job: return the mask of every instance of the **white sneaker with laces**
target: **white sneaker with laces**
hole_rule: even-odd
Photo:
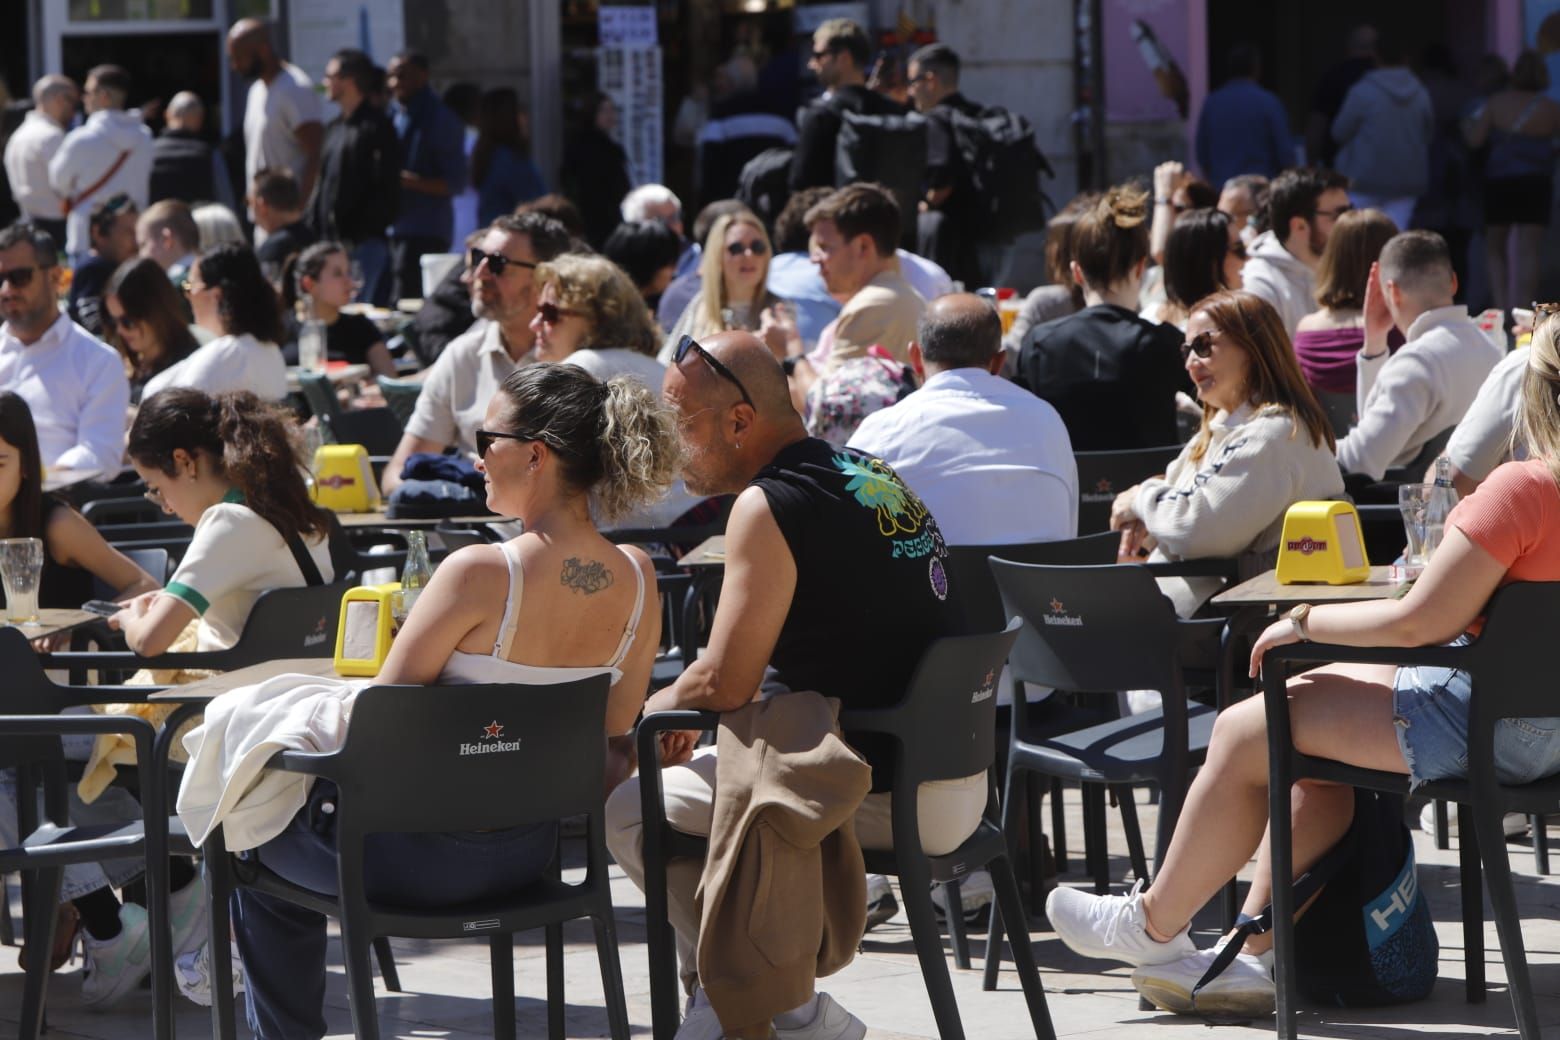
[[[208,936],[205,890],[203,879],[198,875],[182,889],[170,895],[169,906],[172,951],[175,956],[193,952],[205,944]]]
[[[1530,826],[1529,815],[1512,812],[1503,815],[1503,831],[1507,838],[1519,837],[1528,833]],[[1422,832],[1433,835],[1435,830],[1434,824],[1435,810],[1434,801],[1425,805],[1421,812],[1419,824]],[[1455,805],[1448,805],[1448,824],[1447,833],[1450,838],[1458,835],[1458,818]]]
[[[683,1021],[675,1035],[673,1040],[722,1040],[724,1034],[718,1017],[710,1005],[702,987],[698,987],[687,1002]]]
[[[971,872],[960,880],[960,900],[964,918],[967,925],[973,926],[978,924],[994,900],[994,886],[988,871],[982,869]],[[941,921],[946,915],[947,887],[936,883],[932,890],[932,900],[935,914]]]
[[[863,1040],[866,1033],[865,1024],[841,1006],[826,991],[817,994],[817,1012],[812,1022],[802,1026],[790,1028],[774,1027],[775,1036],[780,1040]]]
[[[1142,901],[1143,880],[1139,879],[1127,896],[1094,895],[1075,888],[1059,887],[1052,890],[1046,900],[1046,914],[1052,928],[1071,950],[1086,957],[1116,960],[1134,966],[1165,963],[1195,954],[1196,950],[1189,936],[1189,929],[1184,929],[1169,942],[1160,943],[1148,935]]]
[[[195,1004],[204,1007],[210,1007],[213,1001],[210,950],[210,943],[202,943],[197,949],[178,956],[175,963],[175,980],[180,993]],[[230,944],[232,976],[232,990],[235,997],[245,992],[242,970],[236,945]]]
[[[1213,948],[1199,951],[1171,962],[1139,966],[1133,973],[1132,982],[1139,994],[1163,1011],[1226,1018],[1255,1018],[1273,1015],[1276,1005],[1276,990],[1272,975],[1272,951],[1259,956],[1241,953],[1193,998],[1192,991],[1224,947],[1222,942]]]
[[[119,913],[121,932],[110,940],[98,940],[83,931],[84,965],[82,988],[83,1006],[95,1011],[107,1010],[121,998],[138,987],[151,972],[149,927],[145,908],[132,904],[122,904]]]

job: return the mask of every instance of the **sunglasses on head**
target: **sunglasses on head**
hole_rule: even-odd
[[[549,302],[542,302],[537,305],[537,312],[543,322],[550,325],[558,325],[566,316],[583,316],[584,312],[575,309],[563,308]]]
[[[1212,354],[1214,338],[1212,332],[1202,332],[1189,341],[1182,344],[1180,348],[1181,355],[1184,363],[1190,355],[1194,354],[1200,359],[1208,359]]]
[[[674,351],[673,358],[674,365],[681,365],[690,351],[695,352],[720,376],[732,383],[740,391],[743,402],[756,410],[756,406],[742,382],[730,369],[701,346],[692,336],[684,334],[679,341]]]
[[[13,268],[7,271],[0,272],[0,285],[8,284],[12,287],[18,289],[25,289],[32,283],[34,276],[40,268],[36,265],[28,265]]]
[[[766,255],[769,247],[761,240],[755,240],[747,243],[731,243],[726,248],[727,253],[734,258],[745,254],[757,257]]]
[[[1560,302],[1535,302],[1530,305],[1534,315],[1534,322],[1535,326],[1541,321],[1560,313]]]
[[[523,441],[534,440],[529,436],[520,434],[498,431],[492,431],[479,428],[474,431],[474,436],[478,457],[485,459],[486,455],[496,441],[500,439]]]
[[[511,265],[534,270],[539,264],[511,258],[500,253],[489,253],[472,246],[468,251],[467,262],[469,270],[475,273],[485,261],[490,272],[496,277],[501,277]]]

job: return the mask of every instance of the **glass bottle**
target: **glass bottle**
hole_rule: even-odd
[[[300,369],[309,372],[322,372],[325,368],[327,348],[327,332],[325,323],[316,316],[312,298],[306,295],[303,300],[304,308],[304,318],[300,326],[298,355]]]
[[[408,547],[407,556],[401,579],[401,590],[400,605],[404,615],[410,613],[418,596],[431,579],[432,569],[429,559],[425,532],[413,529],[406,534]]]
[[[1449,458],[1443,455],[1437,460],[1435,481],[1427,496],[1425,514],[1424,557],[1427,563],[1442,539],[1447,518],[1458,500],[1458,494],[1452,483]]]

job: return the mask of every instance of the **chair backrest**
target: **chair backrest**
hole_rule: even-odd
[[[344,414],[336,397],[334,386],[326,375],[317,372],[299,371],[298,376],[300,389],[313,415],[323,423],[329,423],[339,418]]]
[[[1553,638],[1554,619],[1560,616],[1560,582],[1518,582],[1499,588],[1487,607],[1482,633],[1469,647],[1466,657],[1476,693],[1470,704],[1469,749],[1475,748],[1476,730],[1482,718],[1491,725],[1500,718],[1545,718],[1560,715],[1560,700],[1555,696],[1557,684],[1549,660],[1548,640]]]
[[[1003,666],[1020,631],[1016,620],[1003,631],[941,638],[928,645],[912,674],[905,697],[896,708],[901,749],[896,772],[896,785],[957,779],[983,773],[995,762],[996,693]]]
[[[170,574],[170,553],[167,547],[122,548],[120,551],[139,567],[160,584],[165,584]],[[94,595],[101,599],[112,599],[118,593],[100,578],[94,576]]]
[[[991,556],[1024,563],[1063,565],[1107,565],[1115,562],[1120,539],[1119,534],[1107,531],[1078,538],[1057,541],[985,546],[950,546],[946,564],[950,588],[963,616],[962,632],[975,633],[997,631],[1005,625],[1009,616],[1003,612],[1002,600],[988,562]]]
[[[482,530],[440,525],[435,528],[434,533],[443,544],[447,552],[452,552],[469,546],[490,544],[492,540]]]
[[[1180,687],[1177,671],[1178,622],[1174,609],[1146,568],[1131,566],[1059,566],[1033,565],[993,559],[989,562],[1001,593],[1004,610],[1026,621],[1009,658],[1013,679],[1078,692],[1116,692],[1133,689],[1155,689],[1167,692]]]
[[[1162,474],[1183,448],[1179,445],[1155,448],[1075,453],[1080,494],[1078,528],[1080,535],[1089,534],[1108,529],[1110,509],[1116,495],[1146,478]]]
[[[603,676],[544,686],[503,684],[432,687],[381,686],[363,690],[354,703],[351,724],[334,770],[342,800],[340,847],[345,857],[363,835],[378,832],[447,832],[506,828],[582,814],[600,815],[604,801],[605,706],[611,677]]]
[[[165,515],[160,507],[141,495],[130,497],[106,498],[86,502],[81,508],[82,515],[95,526],[107,524],[138,523],[155,523],[165,519]]]
[[[333,656],[339,624],[341,598],[352,585],[343,583],[267,590],[258,598],[247,619],[238,641],[230,650],[217,652],[223,656],[221,667],[231,669],[278,659],[328,657]]]
[[[386,456],[394,453],[404,432],[402,423],[388,407],[339,411],[337,415],[321,417],[321,422],[333,435],[338,444],[361,444],[370,456]]]
[[[0,667],[8,678],[0,688],[0,715],[52,715],[61,711],[56,686],[48,678],[35,651],[19,627],[7,626],[0,629]],[[0,735],[0,768],[62,759],[61,739],[56,736]]]
[[[159,520],[161,521],[126,523],[100,523],[97,528],[104,539],[111,543],[168,539],[189,538],[193,536],[193,527],[181,520]]]
[[[397,379],[379,375],[376,380],[388,407],[404,427],[410,420],[423,387],[423,382]]]

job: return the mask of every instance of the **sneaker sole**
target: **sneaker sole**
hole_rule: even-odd
[[[1250,1019],[1271,1016],[1275,1013],[1276,997],[1273,990],[1221,991],[1200,993],[1194,1006],[1190,990],[1164,979],[1152,978],[1140,978],[1135,974],[1132,981],[1138,993],[1160,1010],[1177,1014]]]
[[[866,928],[869,930],[892,919],[898,912],[899,908],[897,901],[890,897],[871,904],[867,909]]]

